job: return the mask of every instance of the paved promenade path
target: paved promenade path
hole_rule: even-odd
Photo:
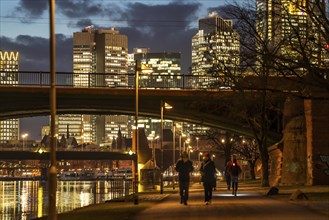
[[[217,191],[214,191],[212,204],[206,205],[204,203],[203,191],[200,184],[197,183],[192,186],[190,190],[190,196],[187,207],[179,203],[180,199],[178,193],[172,194],[167,197],[161,202],[156,204],[152,207],[145,210],[135,216],[134,220],[147,220],[151,219],[156,220],[195,220],[199,219],[206,220],[224,220],[229,219],[240,220],[251,220],[260,219],[265,220],[269,219],[278,220],[328,220],[328,216],[322,214],[308,208],[285,201],[277,200],[266,196],[266,193],[258,191],[252,191],[246,187],[241,186],[241,189],[236,197],[232,196],[231,192],[222,188]]]

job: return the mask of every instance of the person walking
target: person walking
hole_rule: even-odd
[[[237,196],[238,184],[238,179],[239,175],[241,172],[241,168],[238,164],[236,159],[233,159],[233,162],[230,168],[231,179],[232,185],[232,195]]]
[[[215,164],[211,159],[209,155],[209,153],[205,153],[204,157],[204,161],[202,162],[200,171],[202,176],[201,181],[203,182],[204,190],[204,200],[206,205],[208,205],[212,200],[212,191],[215,184],[216,178],[215,180],[216,169]]]
[[[189,190],[190,174],[193,170],[193,165],[191,161],[192,160],[189,160],[187,152],[183,152],[181,156],[181,158],[176,164],[175,168],[178,173],[179,186],[180,194],[180,203],[186,205],[187,205],[188,198],[189,194]]]
[[[230,190],[231,188],[231,179],[230,168],[232,164],[232,161],[228,161],[225,167],[225,171],[224,169],[225,175],[225,180],[227,185],[227,189]]]

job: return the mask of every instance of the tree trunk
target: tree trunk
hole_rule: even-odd
[[[255,161],[251,160],[248,160],[248,163],[250,171],[251,180],[255,180],[256,179],[255,170]]]
[[[269,185],[269,173],[268,168],[269,168],[268,164],[269,160],[269,156],[267,150],[267,148],[265,147],[262,148],[264,149],[261,156],[262,166],[262,187],[268,187]]]

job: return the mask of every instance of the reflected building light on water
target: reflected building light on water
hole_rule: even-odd
[[[80,205],[81,207],[86,206],[90,204],[90,193],[86,192],[81,192],[80,195]]]
[[[19,181],[0,181],[0,220],[14,219],[18,219],[22,220],[27,219],[39,218],[47,215],[48,188],[45,182],[21,180]],[[106,181],[58,181],[57,190],[57,196],[56,201],[57,213],[63,213],[78,208],[96,203],[101,203],[116,197],[121,197],[129,191],[132,193],[131,188],[131,182],[123,182],[104,180]]]
[[[26,219],[26,214],[28,211],[28,192],[27,188],[28,186],[23,184],[22,189],[20,200],[21,208],[21,214],[22,212],[21,219],[23,219],[21,220]]]
[[[38,205],[37,217],[39,218],[43,216],[43,188],[41,187],[38,188],[38,192],[37,207]]]

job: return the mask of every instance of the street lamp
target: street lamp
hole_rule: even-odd
[[[193,149],[190,145],[188,148],[188,154],[190,161],[191,159],[191,153],[193,153]]]
[[[188,150],[186,148],[186,143],[189,147],[190,139],[191,138],[187,138],[184,143],[184,151]]]
[[[149,135],[148,140],[152,141],[151,142],[152,152],[153,168],[153,189],[155,189],[155,183],[156,181],[155,182],[156,177],[155,173],[156,169],[156,165],[155,152],[154,140],[156,140],[160,137],[158,136],[155,137],[154,131],[151,131],[153,132]]]
[[[179,129],[179,133],[178,131],[179,137],[179,156],[181,153],[181,149],[182,145],[181,147],[182,136],[182,132],[181,128],[182,130],[182,125],[178,123],[175,123],[174,126]]]
[[[27,142],[28,133],[24,133],[25,134],[22,134],[23,148],[23,152],[25,147],[25,142]]]
[[[203,153],[201,152],[199,152],[199,156],[198,160],[201,161]]]
[[[161,133],[160,131],[161,137],[161,146],[160,144],[161,150],[161,162],[160,179],[160,194],[163,194],[163,141],[164,137],[163,132],[163,113],[164,109],[171,109],[174,107],[169,104],[165,102],[161,101],[160,111],[161,123]]]
[[[196,137],[197,145],[197,150],[199,150],[199,137]]]

